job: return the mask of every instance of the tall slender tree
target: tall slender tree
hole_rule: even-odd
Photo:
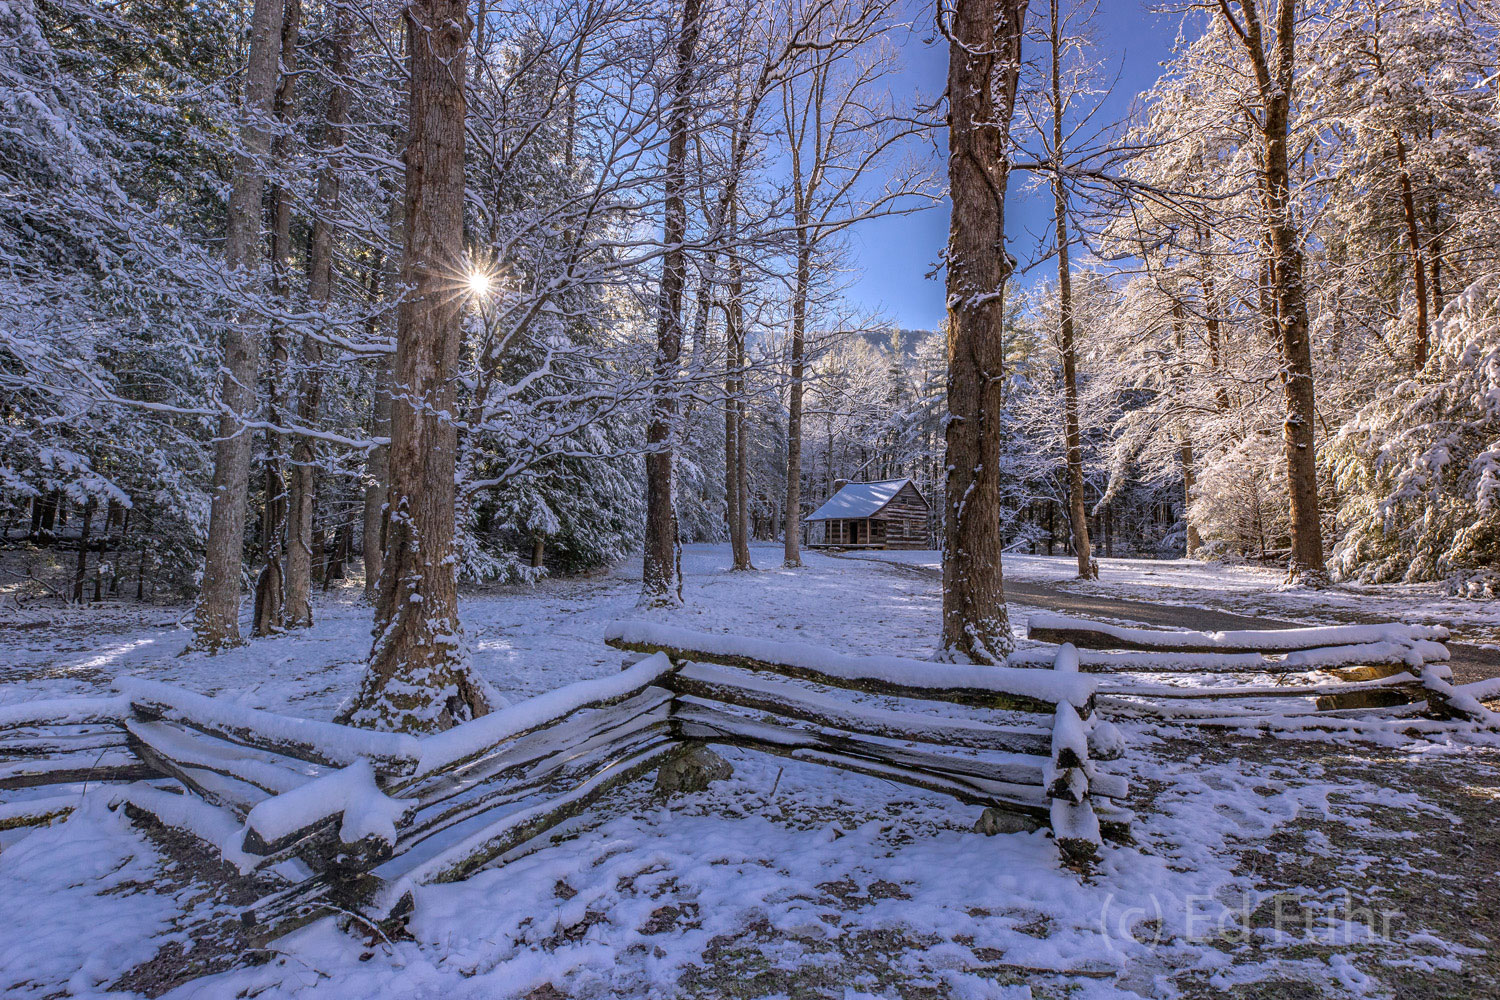
[[[246,425],[255,411],[260,363],[260,337],[257,319],[245,309],[226,330],[205,569],[194,618],[195,648],[213,651],[240,644],[239,607],[252,436]],[[255,0],[250,25],[250,41],[238,149],[234,158],[225,249],[225,267],[235,277],[242,295],[251,295],[260,287],[256,247],[260,236],[265,163],[271,142],[270,125],[278,76],[283,0]]]
[[[892,51],[880,47],[891,25],[890,0],[851,0],[840,4],[809,3],[805,12],[807,42],[782,84],[782,122],[790,181],[792,291],[789,360],[786,487],[784,511],[784,566],[799,567],[801,550],[804,407],[809,356],[809,322],[834,269],[829,259],[836,241],[857,223],[873,217],[913,210],[927,185],[927,172],[914,165],[888,172],[875,195],[862,191],[872,172],[885,166],[892,153],[909,137],[927,130],[921,117],[890,102],[888,76],[897,68]]]
[[[686,192],[687,174],[687,146],[692,113],[691,100],[695,54],[700,26],[701,0],[684,0],[678,32],[667,125],[668,139],[665,170],[662,271],[656,309],[656,381],[647,433],[646,478],[647,508],[641,601],[650,605],[677,604],[682,600],[680,545],[674,499],[674,437],[677,414],[676,371],[682,347],[682,302],[686,276],[686,253],[683,245],[687,230]]]
[[[1051,127],[1050,155],[1058,277],[1059,308],[1058,341],[1061,356],[1064,394],[1064,422],[1067,472],[1066,477],[1070,525],[1080,580],[1097,578],[1097,562],[1093,559],[1085,500],[1077,373],[1076,331],[1070,257],[1069,202],[1066,178],[1062,168],[1065,140],[1065,115],[1069,105],[1069,94],[1064,90],[1062,69],[1066,40],[1058,0],[1049,0],[1047,35],[1049,70],[1047,101]]]
[[[341,5],[335,9],[329,77],[329,91],[323,121],[322,152],[314,203],[314,220],[309,256],[308,299],[315,311],[326,307],[332,296],[335,217],[340,201],[341,154],[349,102],[347,77],[352,40],[349,10]],[[311,600],[314,496],[318,456],[316,440],[308,434],[298,435],[293,451],[292,479],[289,497],[287,568],[285,587],[286,624],[294,628],[313,624]],[[322,405],[323,387],[321,331],[311,330],[304,338],[298,417],[304,427],[316,426]]]
[[[277,633],[285,626],[285,538],[288,500],[284,472],[285,435],[274,429],[267,431],[263,476],[264,496],[260,529],[264,562],[256,583],[252,635],[260,636]],[[292,123],[295,102],[301,9],[301,0],[286,0],[281,30],[281,77],[275,97],[275,111],[278,130],[271,147],[272,162],[289,161],[295,132]],[[272,221],[269,257],[273,293],[284,301],[290,298],[292,192],[285,178],[273,187],[270,200]],[[275,427],[281,426],[288,416],[291,386],[289,342],[286,324],[278,322],[272,326],[268,383],[269,422]]]

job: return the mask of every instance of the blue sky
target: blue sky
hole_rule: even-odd
[[[869,221],[853,230],[850,299],[869,309],[878,309],[902,328],[934,329],[944,316],[942,274],[928,278],[947,239],[949,208],[947,201],[914,215]],[[1110,117],[1124,116],[1137,92],[1149,87],[1160,73],[1160,63],[1169,57],[1179,24],[1178,17],[1152,14],[1141,0],[1100,0],[1097,33],[1108,74],[1120,76],[1106,109]],[[942,91],[947,73],[947,44],[934,36],[932,0],[907,0],[907,15],[913,29],[898,31],[894,39],[902,52],[904,68],[891,88],[899,100],[919,91],[929,101]],[[1024,261],[1036,251],[1036,235],[1051,225],[1050,199],[1016,191],[1027,182],[1019,173],[1011,178],[1012,197],[1008,200],[1007,227],[1013,255]],[[928,149],[941,176],[945,178],[946,132],[937,136],[937,150]],[[1050,263],[1027,278],[1053,274]],[[1045,0],[1032,0],[1032,6],[1045,12]]]

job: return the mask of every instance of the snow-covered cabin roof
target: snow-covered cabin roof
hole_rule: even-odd
[[[869,517],[879,513],[911,480],[907,478],[875,482],[847,484],[804,520],[813,521]]]

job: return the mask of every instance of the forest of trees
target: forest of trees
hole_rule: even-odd
[[[787,565],[799,562],[799,522],[839,481],[910,476],[934,504],[933,536],[952,549],[987,531],[1004,547],[1080,556],[1148,554],[1262,560],[1287,567],[1293,582],[1437,580],[1471,595],[1500,593],[1500,12],[1489,0],[1222,0],[1179,3],[1181,35],[1157,82],[1114,118],[1115,59],[1092,30],[1092,0],[941,4],[937,42],[975,57],[950,64],[948,102],[895,87],[901,46],[934,24],[931,6],[884,0],[253,0],[8,0],[0,5],[0,509],[6,589],[72,598],[199,599],[196,630],[205,649],[239,641],[238,606],[253,599],[257,634],[308,624],[314,591],[359,570],[390,643],[420,597],[417,645],[439,643],[456,595],[434,590],[426,532],[452,530],[460,580],[520,582],[610,564],[645,546],[647,599],[679,600],[681,542],[732,540],[735,567],[750,566],[749,538],[783,540]],[[850,300],[851,236],[867,219],[939,208],[945,193],[954,203],[947,330],[902,331]],[[974,525],[943,524],[961,454],[985,456],[970,488],[995,497]],[[1006,185],[1052,208],[1046,234],[1003,234]],[[914,271],[940,255],[935,247],[912,249]]]

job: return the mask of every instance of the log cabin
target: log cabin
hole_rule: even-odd
[[[911,481],[905,478],[876,482],[860,483],[836,482],[834,495],[803,521],[809,526],[809,548],[927,549],[932,547],[928,526],[930,507]],[[821,525],[821,538],[817,537]]]

